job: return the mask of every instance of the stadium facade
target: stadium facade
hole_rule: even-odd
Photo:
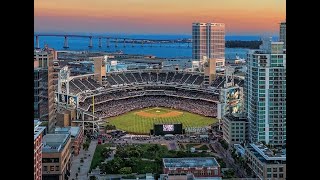
[[[233,77],[231,73],[221,74],[217,74],[215,70],[216,61],[211,59],[204,63],[205,68],[205,72],[191,71],[159,69],[143,69],[112,72],[106,72],[107,58],[101,57],[93,58],[95,74],[88,74],[75,76],[71,76],[71,70],[66,66],[59,71],[58,86],[55,96],[58,112],[62,112],[66,110],[73,111],[76,116],[71,122],[72,126],[77,124],[92,132],[98,132],[99,128],[104,124],[103,119],[122,114],[131,110],[154,106],[160,106],[178,109],[187,111],[205,116],[221,118],[226,113],[239,104],[242,100],[242,88],[244,81],[237,77]],[[242,110],[238,106],[235,110]],[[221,100],[226,98],[230,98],[227,100]]]
[[[54,91],[55,91],[54,84],[54,80],[53,76],[54,72],[53,65],[53,61],[55,54],[54,50],[47,47],[41,49],[35,49],[34,52],[34,117],[42,121],[48,121],[48,131],[52,131],[55,125],[55,121],[56,119],[55,114]]]

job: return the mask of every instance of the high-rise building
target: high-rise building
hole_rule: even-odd
[[[245,109],[250,127],[249,130],[249,137],[251,142],[264,142],[267,144],[278,146],[285,145],[286,141],[286,52],[283,42],[272,42],[268,40],[263,42],[263,43],[259,50],[250,50],[247,56],[247,72],[246,74],[244,91],[245,97]]]
[[[239,144],[245,142],[246,142],[247,138],[248,125],[247,120],[242,114],[236,113],[231,113],[224,116],[223,117],[222,124],[223,122],[222,128],[223,134],[223,138],[227,143],[231,145],[235,144]]]
[[[224,64],[225,54],[225,25],[222,23],[201,23],[197,22],[192,24],[192,58],[196,60],[204,59],[203,58],[203,56],[205,56],[209,59],[213,58],[218,59],[223,59],[223,62],[219,62]],[[221,64],[217,64],[217,68],[221,66]]]
[[[45,132],[45,127],[41,126],[38,126],[42,123],[40,121],[36,120],[34,120],[34,180],[42,180],[42,138]]]
[[[281,22],[280,25],[280,33],[279,38],[280,36],[280,42],[284,42],[284,48],[286,48],[286,22]]]
[[[48,121],[48,131],[52,131],[55,124],[55,117],[54,90],[53,67],[53,62],[54,50],[47,48],[41,49],[35,49],[34,52],[34,117],[42,121]]]

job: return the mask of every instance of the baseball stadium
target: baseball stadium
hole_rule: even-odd
[[[224,103],[224,97],[221,93],[226,86],[239,87],[243,87],[243,80],[226,74],[218,74],[209,72],[189,71],[161,69],[143,69],[109,72],[105,72],[105,61],[101,58],[94,61],[94,74],[71,76],[71,72],[67,65],[59,71],[58,86],[58,91],[55,98],[58,110],[64,109],[75,110],[76,117],[72,122],[84,127],[88,130],[97,131],[107,124],[114,125],[118,129],[126,131],[135,134],[148,134],[152,128],[154,124],[159,123],[168,124],[181,123],[183,128],[198,127],[206,127],[218,122],[217,116],[221,116],[218,109],[224,108],[220,105]]]

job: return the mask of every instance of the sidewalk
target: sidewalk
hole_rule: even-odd
[[[89,171],[92,159],[97,145],[97,140],[92,140],[89,147],[88,151],[86,151],[82,149],[81,150],[78,156],[73,157],[72,165],[71,167],[70,180],[74,179],[75,180],[88,180],[87,174]],[[80,163],[80,159],[83,158],[84,162],[82,163]],[[78,173],[78,178],[76,178],[76,173]],[[80,172],[78,171],[78,167],[80,167]]]

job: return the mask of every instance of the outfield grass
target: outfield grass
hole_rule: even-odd
[[[153,123],[182,123],[183,128],[192,127],[204,127],[217,122],[218,120],[215,118],[207,117],[196,114],[191,113],[174,109],[165,108],[161,107],[162,108],[149,108],[132,111],[122,115],[115,117],[107,118],[108,124],[115,125],[117,129],[126,131],[130,133],[143,134],[148,134],[153,127]],[[170,117],[157,117],[158,114],[164,115],[173,111],[180,112],[181,114]],[[152,117],[144,117],[135,113],[141,112],[142,111],[152,114],[156,114]]]

